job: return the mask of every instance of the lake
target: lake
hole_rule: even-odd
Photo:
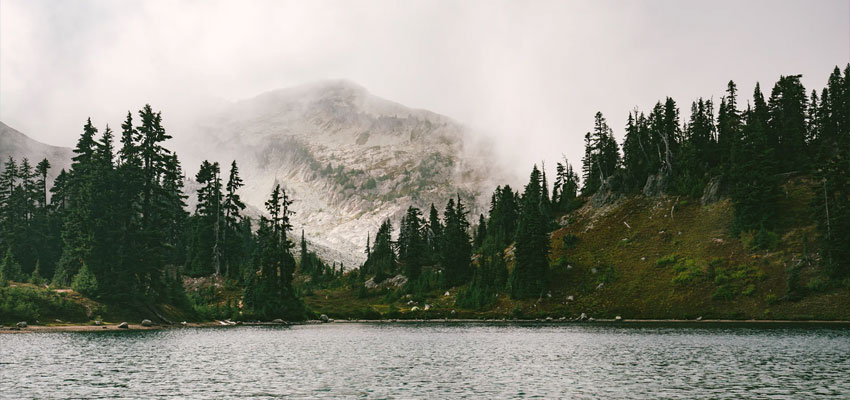
[[[0,335],[0,395],[4,398],[185,398],[196,399],[223,398],[460,398],[781,398],[822,397],[850,398],[850,328],[833,326],[729,324],[651,324],[645,323],[548,325],[544,324],[412,323],[335,323],[318,325],[193,328],[152,331],[70,332]]]

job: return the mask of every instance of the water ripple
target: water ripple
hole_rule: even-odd
[[[224,329],[188,329],[161,331],[40,333],[20,335],[0,335],[0,398],[25,398],[146,399],[155,398],[347,398],[697,398],[850,398],[850,330],[834,328],[755,328],[721,326],[692,328],[656,325],[587,325],[545,326],[458,324],[330,324],[287,327],[244,327]]]

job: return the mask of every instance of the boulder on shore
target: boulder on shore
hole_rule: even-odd
[[[147,319],[143,319],[141,322],[141,326],[146,327],[151,327],[153,324],[151,320]]]
[[[321,314],[319,318],[321,322],[325,323],[329,322],[329,317],[325,314]]]
[[[129,327],[128,323],[126,322],[121,322],[117,327],[120,329],[128,329]]]
[[[17,328],[27,328],[28,325],[26,321],[20,321],[22,322],[18,322],[16,325]]]

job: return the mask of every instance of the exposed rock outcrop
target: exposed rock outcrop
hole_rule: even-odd
[[[724,181],[722,176],[716,176],[711,178],[704,190],[704,192],[701,198],[701,204],[704,206],[712,204],[718,201],[722,198],[724,187]]]
[[[665,193],[667,186],[669,178],[664,172],[660,171],[655,174],[648,177],[646,182],[642,191],[645,196],[650,197],[657,197]]]

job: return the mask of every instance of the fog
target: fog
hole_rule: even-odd
[[[1,0],[0,5],[0,120],[37,140],[72,147],[87,116],[97,125],[118,126],[126,113],[148,103],[161,110],[172,135],[179,137],[183,124],[220,105],[279,88],[330,78],[346,78],[389,100],[447,115],[469,126],[495,145],[498,159],[518,176],[527,174],[531,164],[545,160],[549,168],[564,155],[578,168],[583,151],[583,134],[592,128],[594,112],[602,111],[620,139],[628,112],[636,107],[647,110],[666,95],[677,100],[686,119],[690,102],[700,96],[720,100],[727,81],[733,78],[747,98],[758,80],[766,93],[780,75],[801,74],[807,89],[823,87],[833,66],[850,61],[850,3],[846,1],[723,1],[701,2],[663,1],[510,2],[492,1],[139,1],[59,1]]]

